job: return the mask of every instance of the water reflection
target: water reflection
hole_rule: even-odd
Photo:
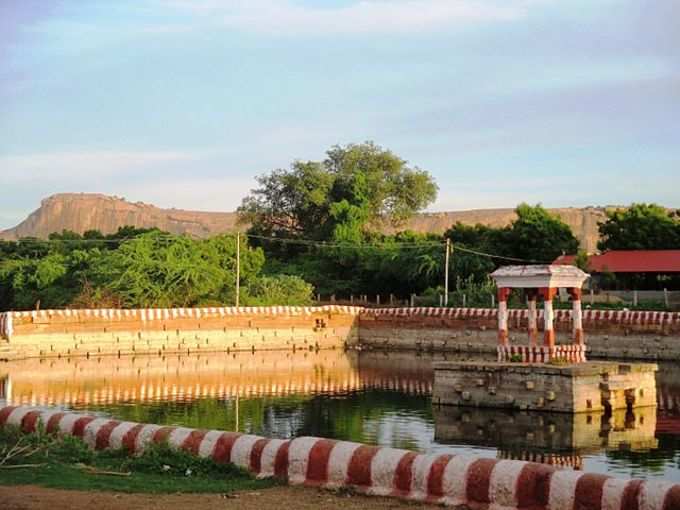
[[[430,397],[433,382],[432,361],[446,358],[441,355],[418,355],[414,353],[344,352],[338,350],[314,352],[261,352],[194,356],[81,358],[19,361],[0,364],[0,397],[17,404],[56,405],[107,413],[121,419],[204,428],[232,430],[285,438],[307,434],[426,451],[449,451],[534,460],[629,476],[662,477],[680,480],[680,370],[677,364],[661,364],[658,376],[658,414],[651,409],[636,410],[634,415],[618,413],[604,421],[599,415],[550,415],[431,407]],[[472,357],[448,355],[448,359],[468,359]]]
[[[464,444],[496,447],[503,458],[530,460],[578,468],[582,465],[582,456],[605,450],[647,451],[658,447],[658,441],[655,437],[656,425],[656,408],[639,408],[634,411],[617,410],[610,416],[602,414],[578,414],[522,412],[487,409],[460,408],[447,406],[435,406],[434,410],[435,428],[435,440],[440,443]]]

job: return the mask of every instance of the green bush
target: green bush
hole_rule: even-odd
[[[308,283],[298,276],[286,275],[277,275],[273,276],[261,276],[251,281],[247,286],[241,300],[244,305],[251,306],[292,305],[299,306],[312,304],[313,289],[312,285]]]

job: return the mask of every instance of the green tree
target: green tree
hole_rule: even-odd
[[[260,306],[283,305],[303,306],[311,304],[313,295],[314,287],[299,277],[288,275],[277,275],[273,276],[261,276],[250,280],[245,289],[242,301],[245,306]]]
[[[607,211],[607,220],[599,224],[599,230],[601,239],[598,244],[598,248],[603,251],[612,250],[647,250],[680,249],[680,220],[677,215],[656,204],[641,204],[632,204],[628,209]]]
[[[252,190],[239,209],[240,220],[252,224],[251,233],[288,238],[303,237],[322,240],[336,240],[358,242],[369,226],[387,221],[397,225],[435,200],[437,187],[429,173],[414,167],[388,150],[367,141],[367,143],[331,147],[324,162],[294,162],[289,170],[279,169],[258,178],[259,188]]]
[[[550,213],[540,205],[532,206],[522,203],[516,209],[517,219],[513,221],[510,227],[505,229],[501,238],[506,246],[506,253],[501,254],[527,260],[533,260],[550,263],[562,254],[571,254],[576,253],[579,244],[568,225],[563,222],[559,217]]]
[[[233,296],[233,289],[235,278],[235,241],[233,236],[222,236],[211,240],[197,241],[181,236],[170,236],[153,231],[122,243],[118,249],[104,254],[92,267],[91,280],[122,298],[124,304],[133,307],[162,306],[193,306],[205,300],[223,302],[225,297]],[[265,260],[261,250],[244,247],[242,251],[243,277],[246,281],[254,273],[258,272]]]

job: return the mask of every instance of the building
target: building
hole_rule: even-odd
[[[595,288],[614,289],[659,290],[665,289],[672,290],[680,290],[680,250],[613,250],[601,254],[591,255],[588,259],[587,270],[592,276],[592,284]],[[553,264],[575,264],[576,255],[564,255],[557,258]]]

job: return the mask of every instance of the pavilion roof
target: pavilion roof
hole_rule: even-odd
[[[589,275],[577,267],[572,265],[513,265],[501,267],[489,275],[495,280],[498,287],[512,288],[569,287],[576,287],[580,288]]]

